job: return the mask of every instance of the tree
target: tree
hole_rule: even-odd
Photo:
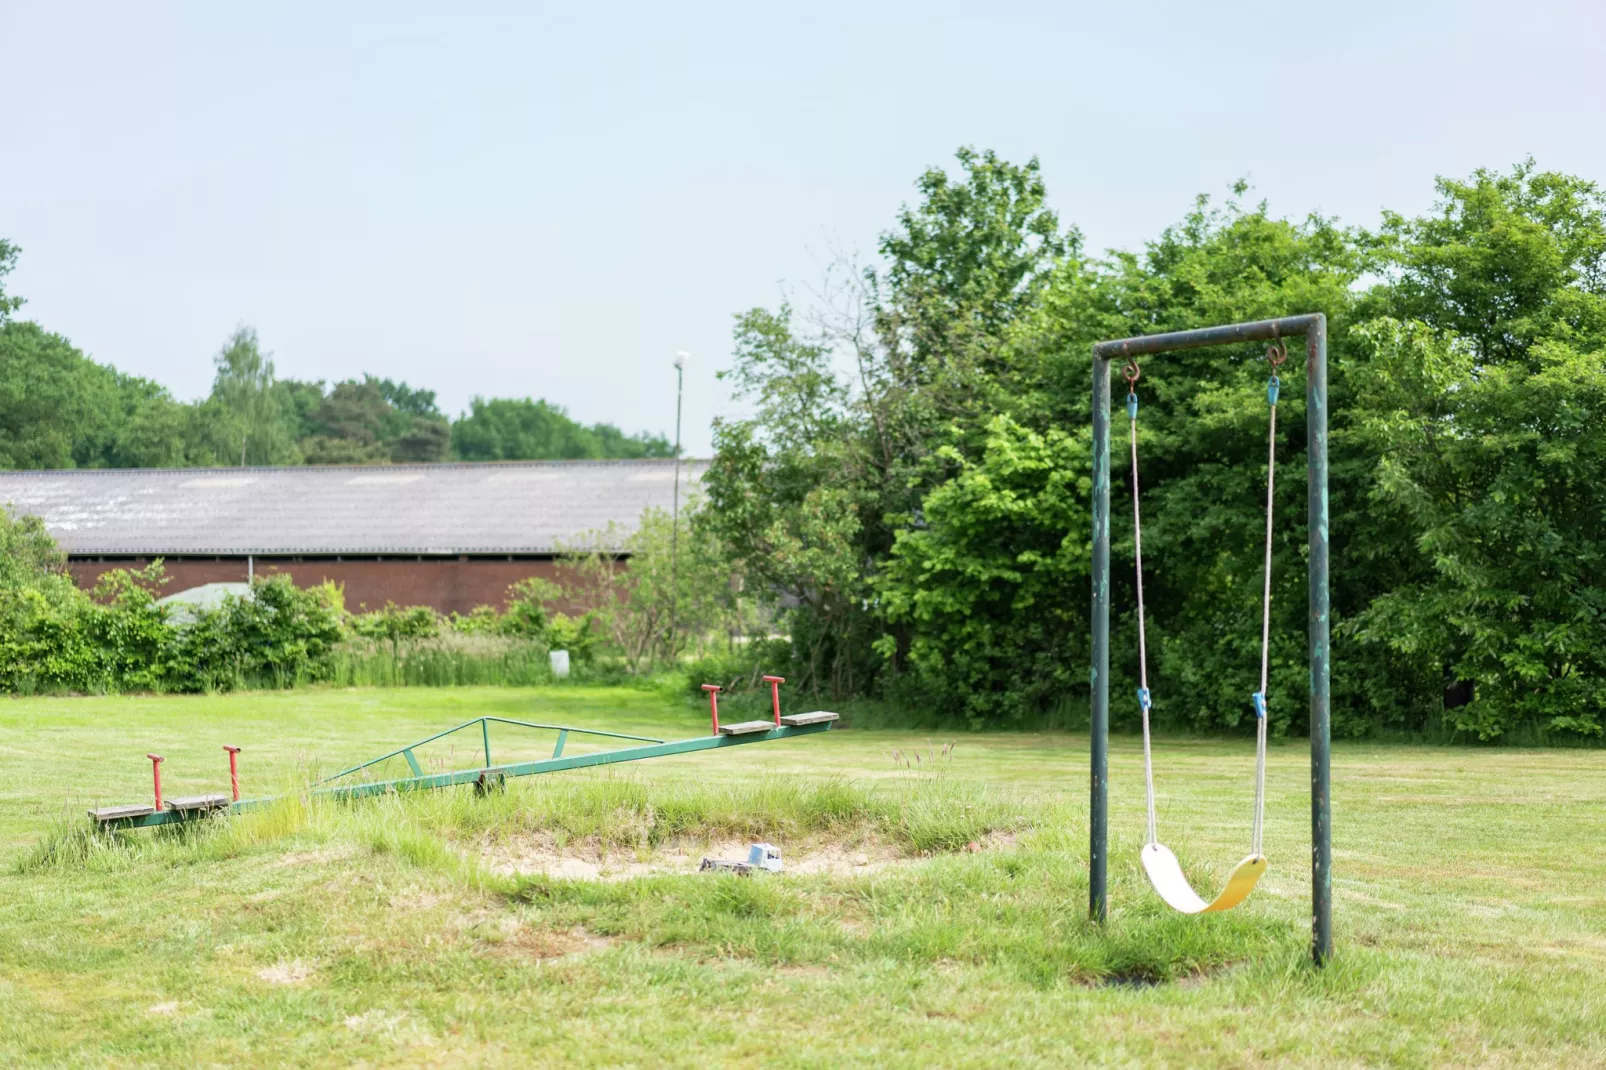
[[[387,460],[389,452],[383,440],[394,411],[376,383],[347,380],[336,384],[307,420],[312,434],[299,444],[308,463],[323,464],[372,463]]]
[[[989,425],[987,445],[973,461],[949,449],[959,472],[923,498],[921,524],[898,531],[891,554],[874,581],[883,620],[906,629],[907,685],[894,688],[904,701],[963,716],[974,728],[1002,722],[1028,723],[1078,693],[1086,670],[1066,656],[1085,632],[1085,601],[1071,596],[1089,584],[1091,471],[1085,436],[1053,430],[1037,434],[1000,415]],[[897,653],[897,636],[890,632],[878,642],[888,658]]]
[[[1452,727],[1490,740],[1520,728],[1599,737],[1606,728],[1606,540],[1599,528],[1606,504],[1606,352],[1584,353],[1557,341],[1534,344],[1526,360],[1490,367],[1482,364],[1483,343],[1387,320],[1370,324],[1362,336],[1373,353],[1361,384],[1380,403],[1370,406],[1364,431],[1387,443],[1373,493],[1380,506],[1406,519],[1427,569],[1421,577],[1383,592],[1346,629],[1363,644],[1386,649],[1434,688],[1459,680],[1470,685],[1444,713]]]
[[[119,391],[116,373],[86,358],[64,338],[25,321],[10,321],[0,327],[0,468],[69,468],[93,465],[98,460],[118,418]]]
[[[1056,214],[1046,207],[1046,189],[1035,157],[1022,166],[1008,163],[992,152],[961,148],[956,154],[965,181],[957,182],[942,168],[929,168],[916,183],[924,199],[914,207],[904,206],[898,217],[898,228],[883,235],[878,246],[889,266],[872,286],[886,298],[879,309],[880,328],[890,346],[907,348],[914,362],[949,361],[968,350],[996,343],[1011,323],[1033,305],[1054,264],[1081,245],[1078,233],[1061,234]]]
[[[20,250],[4,239],[0,239],[0,326],[4,326],[10,315],[24,303],[24,299],[6,293],[3,285],[5,277],[14,269]]]
[[[296,452],[288,434],[280,394],[275,389],[274,364],[262,351],[254,327],[240,326],[214,358],[216,373],[209,403],[214,416],[212,433],[237,444],[239,463],[276,464],[293,460]]]
[[[471,401],[470,412],[453,423],[450,437],[460,459],[474,461],[662,457],[670,456],[673,450],[662,436],[637,435],[628,437],[612,425],[600,424],[587,427],[573,420],[562,407],[537,399],[487,399],[476,397]]]
[[[1523,361],[1536,343],[1547,338],[1592,352],[1606,344],[1606,196],[1595,182],[1553,172],[1539,171],[1531,158],[1504,174],[1480,168],[1466,181],[1438,178],[1439,200],[1430,214],[1412,220],[1386,211],[1383,228],[1375,243],[1388,278],[1377,294],[1379,310],[1399,319],[1414,319],[1469,340],[1480,362]]]
[[[680,515],[678,567],[672,567],[671,547],[674,528],[671,516],[661,509],[646,509],[636,529],[624,535],[616,525],[580,536],[568,550],[560,571],[564,597],[588,608],[584,632],[594,619],[633,672],[676,663],[690,643],[732,619],[741,583],[710,530],[696,522],[701,510],[692,502]]]
[[[804,668],[799,687],[847,693],[866,683],[854,662],[866,652],[864,601],[868,593],[864,572],[863,509],[874,505],[873,489],[867,488],[864,427],[857,422],[850,391],[833,371],[830,349],[823,343],[800,339],[793,333],[791,308],[784,305],[776,312],[755,308],[737,317],[733,368],[720,374],[731,381],[736,396],[754,403],[755,414],[749,419],[714,421],[715,456],[702,482],[709,501],[702,523],[715,535],[761,597],[790,601],[796,664]]]

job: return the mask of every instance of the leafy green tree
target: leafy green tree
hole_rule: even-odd
[[[0,239],[0,326],[4,325],[12,313],[16,311],[25,302],[21,297],[6,294],[3,284],[6,276],[13,270],[20,251],[17,247],[4,239]]]
[[[564,600],[587,607],[585,630],[589,635],[593,621],[633,673],[678,662],[684,652],[699,639],[733,621],[740,588],[730,563],[710,530],[695,521],[703,514],[695,500],[680,514],[678,541],[672,516],[662,509],[646,509],[634,530],[624,534],[615,523],[604,530],[585,533],[568,549],[559,573]],[[572,626],[561,625],[553,618],[557,633],[548,638],[555,650],[564,642],[571,642]]]
[[[948,448],[958,473],[924,497],[921,525],[899,531],[891,555],[875,582],[881,614],[890,625],[907,625],[906,685],[891,688],[906,702],[964,716],[975,728],[1002,722],[1031,723],[1045,711],[1079,699],[1086,670],[1067,655],[1086,631],[1085,600],[1067,596],[1086,589],[1090,573],[1090,466],[1085,437],[1054,430],[1038,434],[1001,415],[991,422],[983,455],[973,461]],[[888,633],[878,643],[888,657],[897,652],[895,635]]]
[[[1558,341],[1591,352],[1606,345],[1606,196],[1595,182],[1554,172],[1539,171],[1531,159],[1503,174],[1480,168],[1466,181],[1438,179],[1439,201],[1430,214],[1412,220],[1388,211],[1375,244],[1389,281],[1376,294],[1381,311],[1401,319],[1415,319],[1471,341],[1478,359],[1487,363],[1526,359],[1531,348],[1542,340]]]
[[[52,334],[30,322],[12,321],[0,326],[0,466],[11,468],[68,468],[93,465],[112,432],[119,404],[117,376],[112,371],[87,359],[62,336]]]
[[[406,382],[365,375],[365,381],[376,386],[384,398],[397,412],[412,416],[440,419],[443,415],[436,404],[436,391],[410,387]]]
[[[116,380],[118,406],[96,464],[117,468],[144,467],[160,468],[212,462],[212,457],[197,454],[191,443],[191,407],[176,401],[165,388],[149,380],[117,373]]]
[[[790,308],[783,305],[776,313],[757,308],[737,317],[733,366],[721,375],[732,383],[735,395],[754,404],[752,418],[714,422],[715,457],[702,482],[709,503],[701,518],[760,596],[786,600],[796,606],[790,614],[799,687],[848,693],[866,685],[869,619],[863,609],[869,590],[865,573],[864,512],[875,507],[875,482],[866,451],[871,447],[847,386],[834,374],[829,346],[795,336]]]
[[[470,411],[452,424],[451,441],[459,458],[471,461],[661,457],[672,456],[672,447],[660,436],[627,436],[611,425],[602,424],[586,427],[573,420],[562,407],[534,399],[487,399],[476,397],[471,402]]]
[[[378,387],[374,383],[348,380],[336,384],[309,417],[311,435],[298,444],[308,463],[319,464],[373,463],[388,460],[389,451],[383,440],[394,411]]]
[[[964,148],[958,154],[960,177],[932,168],[920,177],[921,202],[905,207],[880,244],[886,267],[859,273],[857,285],[827,294],[827,310],[800,331],[789,308],[749,311],[738,318],[731,381],[758,409],[753,419],[717,423],[715,463],[706,478],[716,530],[762,591],[776,592],[796,605],[789,617],[802,686],[849,692],[871,686],[882,659],[870,655],[870,644],[882,635],[894,669],[908,651],[913,618],[877,622],[870,582],[886,561],[900,531],[921,522],[922,499],[984,445],[988,420],[1001,411],[1011,412],[1041,384],[1036,353],[1009,345],[1018,320],[1040,299],[1059,259],[1080,245],[1045,205],[1046,194],[1035,159],[1022,166]],[[849,382],[834,371],[838,357],[850,358],[855,375]]]
[[[1055,263],[1081,245],[1077,232],[1062,235],[1056,214],[1046,207],[1046,189],[1035,157],[1022,166],[1008,163],[992,152],[962,148],[956,154],[964,180],[958,183],[943,168],[929,168],[916,183],[923,200],[900,211],[897,228],[883,235],[878,246],[888,265],[884,273],[872,279],[872,290],[884,298],[877,308],[878,326],[890,351],[903,351],[917,367],[932,362],[951,363],[967,355],[982,357],[999,342],[1010,325],[1034,304]]]
[[[1464,680],[1472,686],[1444,715],[1453,727],[1487,740],[1530,725],[1546,732],[1600,736],[1606,727],[1606,538],[1599,528],[1606,506],[1606,352],[1582,353],[1556,341],[1535,344],[1527,360],[1489,367],[1480,360],[1481,346],[1414,325],[1378,320],[1361,335],[1372,350],[1363,385],[1381,401],[1369,410],[1366,431],[1387,444],[1373,494],[1382,508],[1407,520],[1427,569],[1423,577],[1381,593],[1346,629],[1363,644],[1385,648],[1399,659],[1396,677],[1414,672],[1431,686]]]
[[[398,463],[434,463],[445,461],[449,456],[451,444],[451,426],[444,418],[411,415],[406,429],[390,439],[390,459]]]
[[[275,372],[273,362],[262,352],[255,328],[243,326],[236,330],[214,359],[216,372],[211,395],[206,404],[210,417],[208,429],[216,441],[231,442],[236,447],[239,464],[281,464],[296,460],[296,450],[289,435],[280,392],[275,390]]]

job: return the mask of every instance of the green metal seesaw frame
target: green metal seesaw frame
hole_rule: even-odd
[[[480,793],[511,778],[765,742],[829,731],[839,715],[823,711],[784,716],[780,712],[778,689],[782,677],[764,676],[772,690],[773,719],[720,725],[718,713],[718,686],[702,685],[709,694],[713,732],[707,736],[674,741],[595,729],[482,716],[341,771],[311,785],[308,796],[345,800],[394,793],[437,789],[472,783]],[[235,814],[263,808],[277,802],[277,797],[240,799],[237,760],[240,748],[228,746],[232,795],[214,794],[163,800],[161,788],[161,755],[148,754],[153,769],[154,805],[137,804],[88,810],[91,821],[102,830],[140,828],[186,822],[220,812]],[[426,775],[414,752],[417,748],[475,726],[480,726],[485,763],[477,768]],[[559,733],[550,758],[500,765],[492,765],[489,726],[495,723]],[[341,784],[333,783],[399,756],[405,760],[413,775],[404,778]],[[563,754],[570,734],[632,741],[641,745],[576,755]]]

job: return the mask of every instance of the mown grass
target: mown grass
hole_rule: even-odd
[[[0,705],[0,842],[11,844],[0,880],[0,1053],[18,1065],[955,1065],[1602,1065],[1606,1060],[1606,857],[1606,759],[1598,753],[1341,746],[1334,757],[1339,958],[1322,973],[1307,967],[1308,825],[1303,747],[1272,747],[1266,840],[1273,867],[1247,908],[1222,917],[1180,919],[1158,905],[1135,864],[1141,829],[1141,776],[1132,740],[1114,742],[1111,919],[1102,929],[1086,922],[1086,739],[1061,735],[965,736],[943,761],[943,740],[862,730],[525,781],[483,799],[466,790],[338,804],[307,801],[295,789],[312,774],[486,711],[674,737],[703,731],[698,713],[650,692],[568,688],[538,691],[336,692],[181,699],[31,700]],[[675,873],[602,881],[521,875],[485,864],[498,846],[528,842],[635,858],[661,856],[677,844],[752,838],[782,843],[789,857],[825,843],[875,846],[888,865],[771,879]],[[1199,885],[1218,882],[1243,849],[1250,755],[1233,744],[1161,741],[1161,829]],[[288,790],[281,805],[235,819],[109,838],[88,834],[79,806],[89,800],[132,801],[148,791],[145,749],[164,749],[174,792],[219,787],[222,742],[244,743],[248,789]]]

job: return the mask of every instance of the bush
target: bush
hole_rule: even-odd
[[[692,693],[701,695],[701,684],[716,683],[732,696],[752,691],[769,691],[761,679],[765,674],[787,677],[792,671],[792,645],[790,640],[760,638],[744,643],[734,644],[727,650],[710,653],[686,664],[687,680]]]
[[[228,596],[219,608],[199,610],[191,623],[177,627],[178,640],[174,663],[168,674],[168,687],[181,691],[225,690],[246,685],[283,687],[319,679],[326,672],[330,655],[344,635],[342,595],[332,582],[309,588],[297,588],[288,576],[273,576],[256,582],[249,597]]]

